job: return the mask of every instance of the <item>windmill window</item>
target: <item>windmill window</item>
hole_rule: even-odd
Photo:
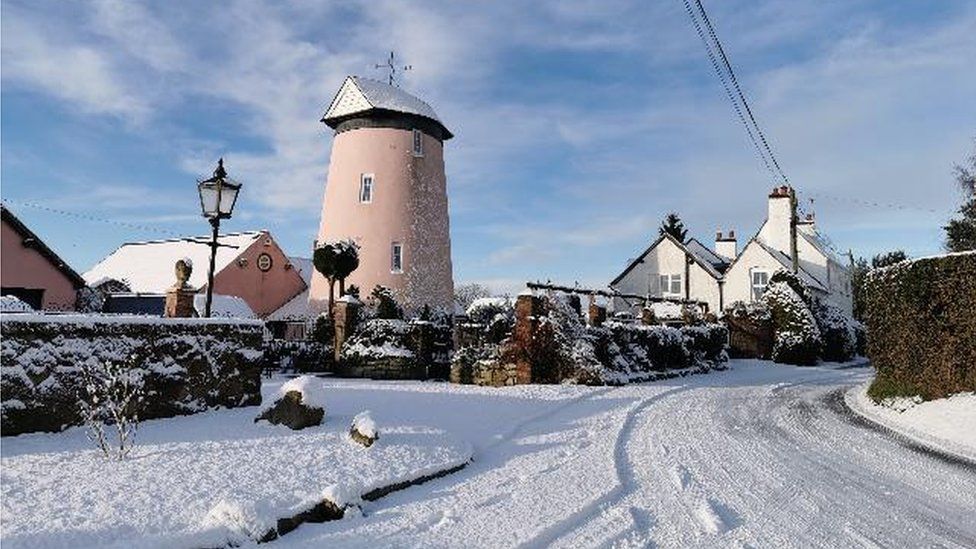
[[[393,242],[391,248],[391,273],[403,273],[403,261],[402,244],[398,242]]]
[[[374,178],[373,174],[361,174],[361,181],[359,199],[361,203],[371,203],[373,195]]]
[[[421,131],[415,128],[412,133],[412,141],[413,145],[412,148],[413,156],[418,157],[423,157],[423,136]]]

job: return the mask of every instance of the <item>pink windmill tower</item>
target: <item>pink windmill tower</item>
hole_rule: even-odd
[[[346,78],[321,121],[335,130],[317,243],[351,239],[360,245],[360,266],[346,282],[358,286],[364,298],[378,285],[389,287],[408,310],[417,310],[427,305],[436,310],[453,311],[453,282],[443,142],[454,137],[427,103],[389,83],[353,76]],[[312,280],[309,299],[314,310],[323,310],[328,301],[328,282],[316,272]]]

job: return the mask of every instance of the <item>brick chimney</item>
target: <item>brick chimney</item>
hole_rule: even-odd
[[[726,236],[720,231],[716,231],[715,252],[719,255],[730,260],[735,259],[737,252],[737,242],[735,232],[734,230],[729,230]]]

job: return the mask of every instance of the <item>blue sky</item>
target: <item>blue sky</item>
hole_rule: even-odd
[[[318,120],[346,74],[382,76],[370,67],[393,50],[415,69],[405,74],[401,86],[427,100],[456,135],[446,152],[456,279],[511,289],[530,278],[604,285],[653,238],[665,213],[677,210],[693,234],[710,244],[716,230],[733,228],[745,238],[755,233],[765,213],[765,196],[774,184],[738,124],[679,0],[490,3],[448,2],[53,2],[4,0],[2,4],[2,142],[2,195],[22,219],[81,272],[125,241],[207,233],[196,200],[195,178],[208,175],[220,155],[245,190],[227,230],[270,229],[290,254],[308,255],[318,224],[332,134]],[[776,155],[803,197],[813,197],[819,226],[841,248],[862,256],[898,247],[915,256],[939,251],[942,226],[961,200],[952,183],[952,164],[963,161],[976,136],[976,2],[872,1],[710,1],[705,3]],[[25,202],[116,221],[103,224],[27,207]],[[911,208],[872,207],[861,202],[907,205]]]

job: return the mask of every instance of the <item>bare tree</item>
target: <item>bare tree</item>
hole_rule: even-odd
[[[141,375],[127,364],[111,362],[100,366],[84,366],[82,372],[84,386],[80,401],[80,405],[87,429],[88,438],[100,449],[107,459],[123,460],[131,450],[139,422],[138,412],[142,404],[143,385]],[[115,431],[114,436],[106,432],[106,425],[111,425]]]
[[[476,299],[490,297],[492,293],[489,288],[481,284],[475,283],[458,284],[455,288],[455,301],[462,310],[466,310]]]

